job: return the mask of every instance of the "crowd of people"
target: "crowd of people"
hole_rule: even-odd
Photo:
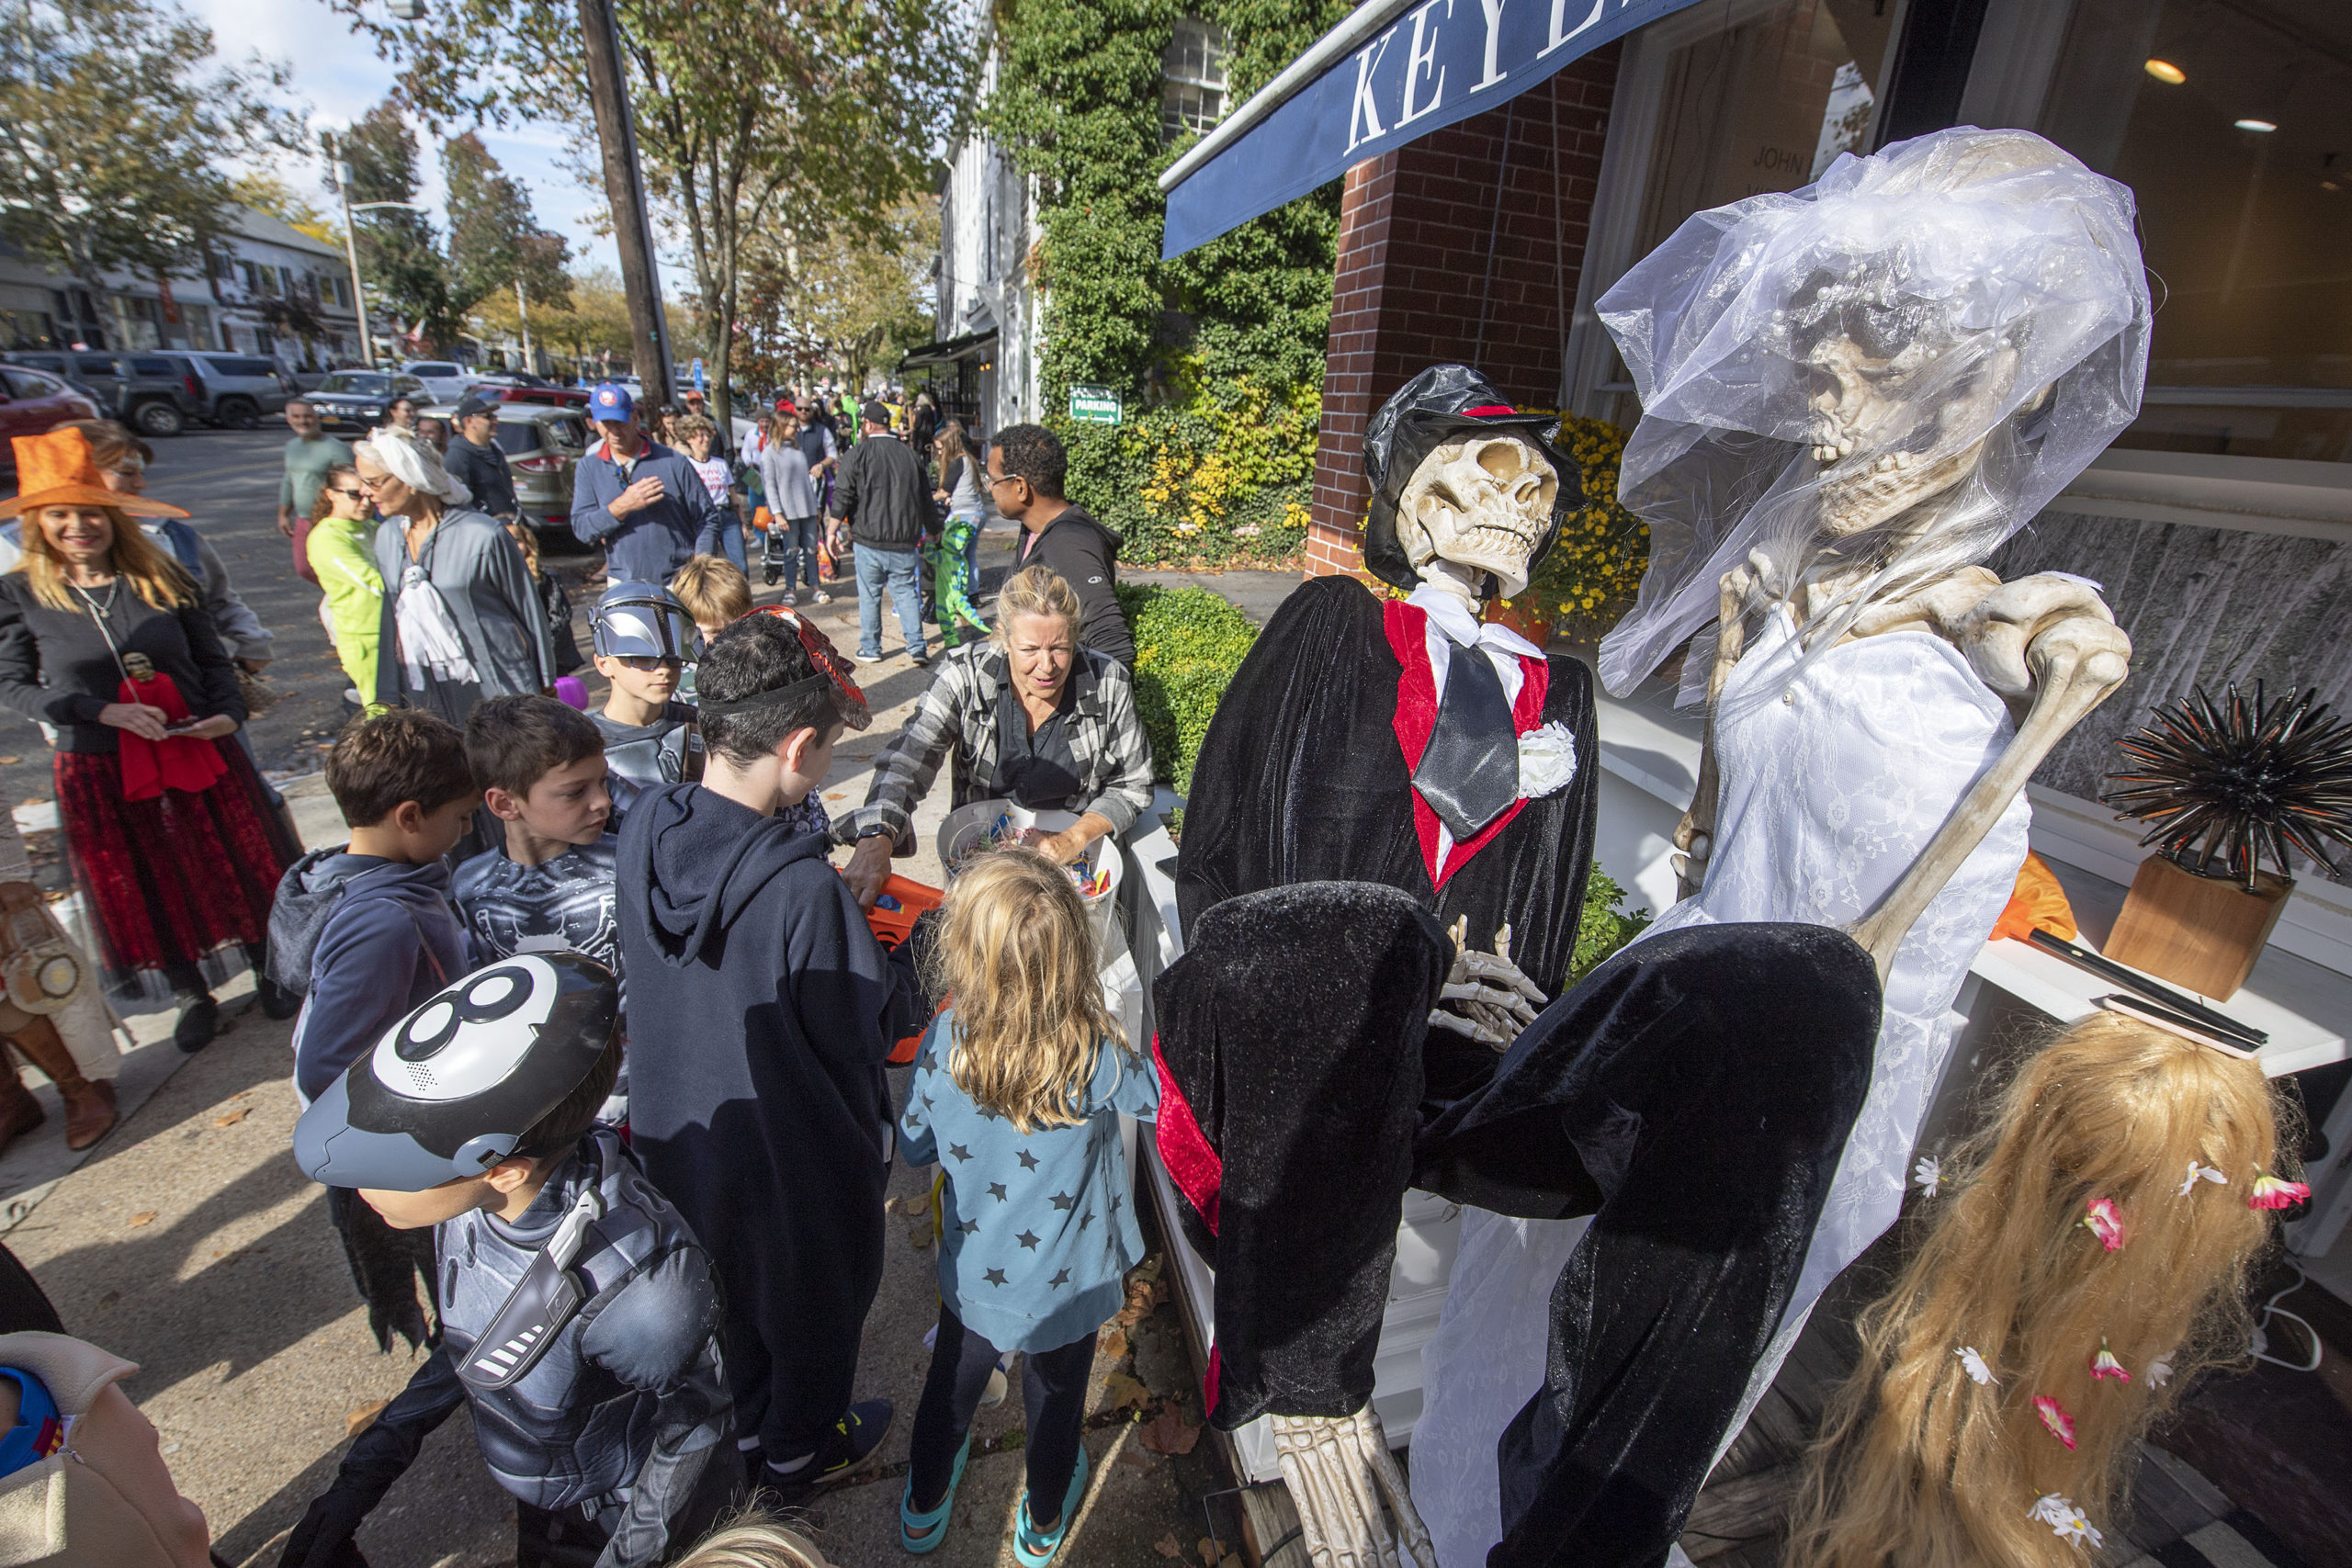
[[[243,731],[271,640],[183,510],[143,494],[145,447],[104,421],[22,440],[0,596],[0,699],[50,729],[70,864],[109,982],[155,970],[175,993],[179,1047],[201,1049],[220,1022],[202,965],[236,950],[293,1034],[298,1161],[319,1181],[377,1340],[430,1351],[408,1387],[359,1438],[283,1550],[301,1568],[355,1562],[354,1535],[442,1419],[469,1405],[492,1474],[514,1495],[521,1562],[822,1562],[763,1513],[799,1507],[870,1461],[895,1416],[888,1400],[857,1398],[859,1338],[881,1280],[886,1182],[893,1162],[938,1165],[940,1316],[900,1511],[904,1549],[927,1553],[947,1535],[976,1409],[1023,1354],[1029,1481],[1012,1545],[1029,1568],[1053,1561],[1088,1480],[1080,1428],[1094,1339],[1141,1254],[1116,1118],[1152,1115],[1158,1080],[1100,999],[1098,940],[1069,866],[1149,805],[1152,772],[1112,585],[1116,539],[1060,495],[1064,458],[1049,432],[1015,425],[986,448],[932,407],[786,395],[737,452],[698,411],[649,433],[627,388],[592,393],[595,444],[579,461],[572,531],[602,552],[604,585],[587,618],[600,701],[573,678],[570,601],[520,520],[489,404],[461,404],[440,440],[407,410],[348,446],[294,401],[276,514],[348,685],[324,773],[349,841],[303,852]],[[1070,818],[965,871],[914,937],[886,945],[870,920],[943,761],[957,805],[991,797]],[[820,799],[838,739],[872,722],[854,665],[879,660],[886,592],[913,664],[933,662],[924,619],[939,622],[941,665],[905,729],[883,747],[862,805],[835,822]],[[102,1411],[127,1363],[54,1333],[0,1337],[0,1393]],[[144,1519],[147,1556],[59,1559],[202,1563],[205,1530],[147,1441],[109,1506]],[[76,1148],[113,1125],[110,1087],[85,1083],[36,1026],[0,1030],[66,1091]],[[989,510],[1023,524],[1022,558],[989,612],[978,589],[977,539]],[[858,582],[860,640],[852,659],[805,615],[842,576]],[[756,606],[746,546],[752,542],[780,603]]]

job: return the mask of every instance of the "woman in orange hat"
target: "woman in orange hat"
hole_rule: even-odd
[[[212,1039],[219,1011],[198,964],[208,953],[234,942],[259,970],[274,891],[290,856],[250,759],[232,739],[246,716],[235,673],[193,579],[130,519],[187,515],[177,508],[107,487],[96,468],[86,433],[68,427],[14,441],[21,493],[0,502],[0,515],[22,515],[24,558],[0,579],[0,702],[56,728],[56,796],[72,864],[110,972],[161,970],[182,1008],[174,1036],[183,1050],[195,1051]]]

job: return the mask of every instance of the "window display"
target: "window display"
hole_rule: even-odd
[[[2079,0],[2038,128],[2090,166],[2133,187],[2157,314],[2143,416],[2115,443],[2122,448],[2338,462],[2352,460],[2352,13],[2332,0],[2270,0],[2258,9],[2214,0]]]

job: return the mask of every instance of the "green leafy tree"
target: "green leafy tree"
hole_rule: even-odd
[[[537,226],[526,188],[503,170],[475,132],[469,131],[445,143],[441,159],[447,186],[447,268],[452,313],[466,314],[494,295],[510,295],[519,282],[533,303],[559,309],[569,298],[570,281],[565,270],[570,247],[563,237]]]
[[[263,96],[287,84],[284,71],[255,60],[233,66],[216,62],[209,29],[152,0],[0,0],[0,239],[96,287],[108,270],[153,273],[198,265],[225,227],[233,196],[221,164],[237,157],[300,144],[299,126]]]
[[[932,305],[924,286],[940,237],[937,197],[926,193],[897,203],[886,213],[879,236],[839,229],[795,250],[800,265],[791,280],[788,310],[811,350],[845,367],[853,388],[862,389],[869,369],[893,370],[907,350],[931,339],[933,324]]]
[[[1159,260],[1166,207],[1156,179],[1192,141],[1164,141],[1160,111],[1164,53],[1180,17],[1191,13],[1227,30],[1229,101],[1241,102],[1351,10],[1345,0],[1110,0],[1076,7],[1056,0],[1002,0],[994,12],[1002,68],[979,118],[1025,172],[1038,176],[1044,240],[1037,280],[1048,290],[1044,374],[1046,404],[1058,406],[1072,380],[1184,396],[1188,388],[1217,389],[1248,378],[1263,387],[1319,386],[1328,336],[1339,202],[1337,181],[1167,265]],[[1169,332],[1170,312],[1193,319],[1189,344]]]
[[[238,203],[277,219],[311,237],[341,250],[344,241],[339,222],[309,198],[295,191],[276,175],[264,171],[247,171],[238,175],[230,181],[231,197]]]
[[[535,294],[528,301],[530,329],[537,344],[564,356],[593,375],[612,360],[627,360],[632,349],[631,331],[625,293],[616,270],[601,265],[566,275],[561,300],[545,303]],[[522,323],[512,289],[485,296],[471,312],[489,327],[519,335]]]
[[[645,172],[652,195],[684,231],[703,324],[704,352],[719,399],[729,395],[745,246],[771,223],[811,238],[840,228],[878,236],[894,202],[930,185],[931,157],[964,93],[971,55],[961,10],[904,0],[613,0]],[[401,68],[404,93],[426,112],[448,119],[549,118],[581,129],[592,124],[576,7],[534,0],[445,0],[414,25],[390,20],[368,0],[330,0]]]
[[[439,348],[453,341],[458,327],[448,267],[428,219],[423,213],[391,209],[355,213],[354,225],[362,274],[375,301],[405,322],[428,344]],[[355,207],[368,203],[414,200],[419,188],[417,141],[397,97],[387,97],[337,140],[336,150],[350,170],[349,199]]]

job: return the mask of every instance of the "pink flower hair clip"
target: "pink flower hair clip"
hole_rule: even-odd
[[[2046,1428],[2071,1451],[2077,1448],[2074,1420],[2054,1397],[2039,1394],[2030,1401],[2035,1413]]]
[[[2120,1249],[2125,1243],[2126,1234],[2123,1219],[2118,1205],[2110,1199],[2100,1197],[2087,1200],[2086,1217],[2078,1223],[2096,1235],[2107,1252],[2112,1253]]]
[[[2281,1210],[2309,1200],[2310,1190],[2307,1184],[2269,1175],[2258,1169],[2248,1201],[2249,1208],[2259,1210]]]
[[[2112,1354],[2103,1335],[2100,1349],[2091,1360],[2090,1368],[2094,1381],[2112,1379],[2129,1383],[2132,1375]]]

